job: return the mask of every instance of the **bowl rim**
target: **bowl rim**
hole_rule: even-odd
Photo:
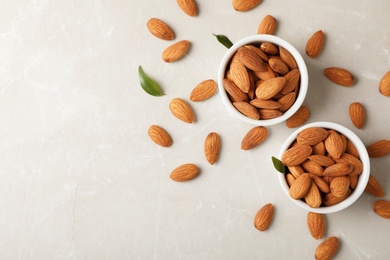
[[[230,48],[228,50],[222,58],[218,72],[218,84],[219,92],[223,102],[230,112],[243,121],[254,125],[265,126],[274,125],[283,122],[293,115],[301,106],[306,96],[308,88],[308,73],[306,64],[302,56],[299,52],[293,45],[281,38],[273,35],[265,34],[258,34],[245,37],[237,42]],[[238,111],[230,101],[222,83],[225,73],[226,67],[232,57],[237,51],[241,47],[248,44],[257,43],[261,42],[270,42],[282,47],[289,51],[296,60],[300,74],[300,87],[298,95],[293,105],[281,116],[276,118],[264,120],[257,120],[249,118]]]
[[[302,208],[308,211],[319,213],[326,214],[337,212],[347,208],[357,201],[364,191],[369,179],[370,173],[370,162],[368,154],[364,144],[361,140],[356,134],[346,127],[336,123],[324,121],[320,121],[305,125],[299,128],[292,133],[286,140],[282,146],[279,154],[279,158],[281,158],[284,152],[291,144],[296,138],[297,134],[303,130],[310,127],[322,127],[328,129],[332,129],[344,135],[349,140],[353,143],[358,151],[361,161],[363,165],[363,170],[360,175],[358,183],[356,187],[352,193],[348,198],[337,204],[332,206],[313,208],[309,206],[301,200],[297,200],[293,199],[289,196],[289,188],[285,178],[285,174],[280,174],[278,177],[282,188],[289,199]]]

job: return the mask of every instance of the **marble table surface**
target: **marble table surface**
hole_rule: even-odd
[[[307,212],[293,204],[283,192],[271,161],[271,155],[277,155],[284,141],[295,129],[287,128],[284,123],[268,127],[269,135],[261,145],[249,151],[240,150],[241,139],[253,126],[238,120],[227,111],[218,94],[205,101],[197,103],[189,102],[189,94],[197,84],[206,79],[217,79],[219,63],[227,49],[216,40],[212,33],[227,35],[233,42],[256,33],[261,19],[269,13],[278,21],[276,35],[292,43],[305,59],[309,73],[309,91],[304,103],[312,111],[308,122],[329,121],[344,125],[357,134],[366,145],[378,140],[390,138],[390,99],[378,92],[379,81],[390,68],[390,2],[385,0],[371,1],[304,0],[300,1],[265,0],[250,12],[235,12],[230,1],[216,0],[196,0],[200,14],[195,17],[188,17],[174,1],[108,0],[34,0],[2,0],[0,16],[0,259],[313,259],[315,249],[320,242],[311,237],[306,226]],[[326,216],[327,226],[326,237],[337,236],[340,240],[340,247],[335,259],[388,259],[390,222],[374,214],[372,206],[377,199],[365,192],[355,204],[343,211]],[[346,88],[334,84],[323,76],[323,69],[330,66],[344,67],[355,75],[357,82],[353,87]],[[390,156],[371,160],[371,172],[380,182],[385,190],[385,199],[390,200]],[[196,121],[192,124],[186,124],[172,116],[168,104],[176,96],[187,100],[195,111]],[[208,164],[203,155],[203,142],[209,132],[219,132],[222,144],[220,159],[213,165]],[[147,30],[146,23],[152,16],[164,20],[174,29],[177,38],[170,42],[157,39]],[[169,64],[162,61],[161,52],[172,43],[185,39],[191,41],[191,49],[183,59]],[[185,163],[196,163],[202,172],[196,179],[185,183],[174,182],[168,176],[174,168]],[[256,211],[267,202],[275,205],[274,219],[268,231],[260,232],[253,227]],[[159,83],[166,95],[155,98],[145,93],[140,86],[137,71],[139,65]],[[313,60],[305,54],[306,41],[316,31],[321,29],[327,34],[323,54]],[[159,147],[150,140],[147,131],[151,124],[161,125],[172,135],[173,145],[168,148]],[[355,101],[363,103],[367,113],[366,125],[361,129],[355,128],[349,119],[348,106]]]

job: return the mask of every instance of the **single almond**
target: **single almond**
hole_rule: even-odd
[[[390,140],[382,139],[371,144],[366,147],[369,157],[373,158],[377,158],[385,156],[390,153]]]
[[[168,62],[166,63],[174,62],[180,59],[186,54],[190,47],[190,42],[187,40],[183,40],[173,44],[168,47],[163,51],[162,56],[163,61]]]
[[[282,116],[283,114],[282,112],[276,109],[259,109],[260,117],[263,120],[267,120],[276,118]]]
[[[318,30],[320,31],[315,32],[309,39],[306,45],[306,53],[309,57],[314,58],[318,56],[322,51],[324,46],[325,38],[325,36],[322,30]]]
[[[346,150],[345,152],[352,155],[357,158],[359,159],[360,158],[359,153],[357,149],[353,143],[349,140],[347,140],[347,145]]]
[[[249,45],[251,44],[243,46],[247,48],[248,48],[255,52],[256,52],[256,54],[260,57],[261,57],[262,60],[266,62],[267,60],[268,62],[269,58],[267,54],[263,52],[260,48],[253,45]]]
[[[310,233],[313,238],[317,240],[322,238],[323,237],[325,233],[325,229],[326,223],[324,215],[320,214],[321,213],[309,212],[307,216],[307,225]]]
[[[299,165],[303,162],[311,155],[312,149],[310,146],[306,145],[297,145],[297,146],[290,148],[284,152],[281,159],[282,163],[286,166],[294,166]]]
[[[294,182],[296,178],[290,173],[289,173],[287,174],[286,175],[286,180],[289,187],[291,187],[292,183]]]
[[[346,87],[354,85],[355,82],[354,77],[349,71],[343,68],[335,67],[331,67],[324,69],[324,73],[327,78],[336,84]]]
[[[270,58],[268,62],[268,63],[273,70],[277,73],[281,75],[284,75],[288,73],[289,71],[289,69],[287,65],[279,58]]]
[[[255,98],[250,101],[250,104],[258,108],[273,109],[280,109],[282,105],[279,102],[271,100],[262,100]]]
[[[319,189],[316,184],[312,181],[311,180],[311,185],[309,190],[305,196],[304,197],[306,204],[312,208],[319,208],[322,203],[322,198]]]
[[[272,221],[274,213],[274,208],[272,204],[270,203],[267,204],[261,207],[255,216],[254,223],[255,228],[260,231],[264,231],[268,229]]]
[[[257,33],[260,34],[271,34],[271,35],[275,33],[277,25],[277,22],[275,18],[271,15],[266,15],[261,21],[258,27],[258,29]]]
[[[258,110],[253,106],[250,104],[246,102],[233,102],[233,106],[240,112],[249,118],[257,120],[260,119],[260,115]]]
[[[230,71],[231,77],[233,81],[240,90],[245,93],[249,93],[248,92],[250,88],[250,80],[247,69],[246,68],[242,62],[238,59],[238,55],[237,58],[233,58],[233,59],[230,66]]]
[[[344,163],[348,164],[352,167],[352,171],[348,174],[353,175],[358,175],[362,173],[363,169],[363,165],[361,161],[359,159],[352,155],[351,154],[343,153],[340,158],[336,159],[333,159],[338,163]]]
[[[232,0],[232,5],[235,10],[241,12],[249,11],[250,10],[257,6],[263,0]]]
[[[258,126],[253,128],[243,137],[241,144],[241,149],[244,150],[249,150],[257,146],[263,142],[266,138],[268,134],[268,132],[266,128],[262,126]]]
[[[350,188],[347,193],[347,194],[342,197],[337,197],[332,193],[331,192],[326,194],[323,199],[323,205],[326,206],[332,206],[337,204],[341,202],[347,198],[348,197],[349,197],[352,192]]]
[[[310,160],[318,164],[318,165],[327,167],[332,165],[336,162],[333,159],[329,157],[324,155],[314,154],[309,157],[309,161]]]
[[[278,99],[278,103],[282,104],[279,110],[282,112],[284,112],[291,108],[291,106],[295,103],[296,97],[296,93],[294,92],[292,92]]]
[[[151,125],[148,130],[148,134],[152,141],[157,144],[164,147],[168,147],[172,145],[172,141],[171,136],[168,134],[169,133],[159,126],[155,125]]]
[[[165,40],[173,40],[175,37],[173,30],[164,22],[159,19],[155,18],[152,18],[148,20],[147,25],[148,30],[155,36],[160,39]]]
[[[365,187],[365,192],[366,192],[376,197],[384,197],[384,191],[378,180],[372,175],[370,175],[366,188]]]
[[[342,140],[343,146],[342,153],[345,153],[347,148],[347,138],[342,134],[340,134],[340,136]]]
[[[347,194],[350,187],[350,177],[348,176],[339,176],[341,177],[336,177],[331,181],[330,186],[330,190],[332,194],[336,197],[342,197],[346,195]]]
[[[329,133],[326,129],[319,127],[309,127],[299,132],[296,139],[299,144],[312,146],[324,140],[328,137]]]
[[[262,44],[261,42],[260,49],[263,51],[267,54],[270,55],[277,55],[279,51],[278,47],[272,43],[268,42],[263,42]]]
[[[271,79],[270,79],[263,82],[258,85],[256,89],[256,97],[262,100],[267,100],[275,96],[284,86],[286,82],[286,79],[282,77],[276,77]]]
[[[379,90],[382,95],[386,96],[390,96],[390,71],[388,71],[382,78],[379,85]]]
[[[212,165],[218,160],[221,148],[220,139],[219,135],[217,133],[213,132],[212,132],[207,135],[207,136],[204,143],[204,153],[207,161]]]
[[[304,172],[303,168],[299,165],[294,165],[296,166],[288,166],[288,168],[291,174],[296,178],[302,174],[304,173]]]
[[[338,177],[346,175],[348,175],[353,169],[351,165],[344,163],[336,163],[324,169],[323,176]]]
[[[266,65],[267,71],[264,72],[260,71],[255,71],[254,74],[260,79],[264,81],[272,79],[276,77],[277,75],[273,70],[267,63]]]
[[[324,155],[326,154],[326,150],[325,147],[324,142],[319,142],[319,143],[313,146],[312,145],[313,150],[312,155]]]
[[[383,218],[390,219],[390,201],[384,200],[379,200],[375,202],[373,208],[374,212]]]
[[[172,113],[175,117],[187,123],[193,123],[195,119],[195,117],[192,109],[188,103],[182,99],[178,98],[174,98],[170,103],[170,105],[169,106]]]
[[[359,175],[349,175],[350,179],[350,185],[351,189],[355,189],[357,186],[359,178]]]
[[[305,171],[306,172],[314,174],[320,176],[322,176],[324,170],[321,165],[313,161],[308,159],[309,160],[304,161],[301,165],[301,166]]]
[[[328,137],[324,140],[325,147],[327,151],[330,155],[331,156],[336,159],[340,158],[343,153],[344,147],[343,141],[341,137],[340,138],[340,134],[333,130],[328,130],[329,133]]]
[[[205,80],[198,84],[192,91],[190,95],[190,100],[196,102],[202,101],[207,99],[214,95],[217,89],[217,85],[215,81],[211,79],[207,79],[209,80]]]
[[[295,59],[289,51],[288,51],[284,48],[280,46],[279,47],[279,51],[280,57],[284,63],[288,66],[290,70],[298,69],[298,67],[297,63]]]
[[[197,14],[197,6],[195,1],[193,0],[177,0],[177,3],[182,10],[188,15],[192,17],[196,16]]]
[[[309,191],[312,184],[312,181],[310,177],[307,173],[305,173],[296,178],[296,179],[291,186],[289,190],[289,194],[291,198],[296,199],[296,200],[304,198],[305,196]]]
[[[293,69],[287,73],[284,77],[285,79],[286,77],[286,84],[284,88],[281,91],[282,94],[285,95],[292,92],[293,91],[299,87],[300,73],[301,72],[297,69]]]
[[[309,173],[310,177],[311,177],[313,182],[317,185],[318,189],[323,193],[329,193],[330,191],[330,187],[329,183],[324,180],[323,178],[318,176],[314,174]]]
[[[356,128],[360,129],[364,126],[366,115],[364,107],[358,102],[353,102],[355,103],[351,103],[349,107],[349,112],[350,118],[352,122]]]
[[[339,244],[338,238],[334,236],[332,236],[322,241],[317,247],[315,253],[315,259],[319,260],[332,259],[335,254],[336,254],[338,250]]]
[[[232,102],[240,102],[247,101],[248,99],[248,95],[240,90],[233,81],[230,80],[226,78],[224,79],[223,80],[223,84],[224,88],[229,95]]]
[[[248,48],[244,47],[240,47],[237,52],[237,58],[244,66],[253,71],[266,71],[267,69],[265,63],[262,59],[256,52],[255,50]]]
[[[310,116],[310,112],[306,105],[302,105],[291,117],[287,119],[286,124],[287,127],[290,128],[294,128],[304,124],[308,119]]]
[[[185,164],[180,166],[176,168],[171,172],[170,177],[171,179],[177,182],[181,182],[188,181],[193,179],[198,175],[199,171],[198,167],[194,164],[192,164],[188,163],[190,164]]]

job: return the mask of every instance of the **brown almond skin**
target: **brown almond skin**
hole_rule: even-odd
[[[323,199],[323,205],[326,206],[332,206],[337,204],[346,199],[352,193],[351,189],[349,189],[347,194],[346,195],[342,197],[337,197],[333,195],[335,194],[330,193],[326,194]]]
[[[232,5],[235,10],[241,12],[245,12],[250,10],[254,8],[263,1],[261,0],[232,0]]]
[[[233,59],[230,66],[230,72],[232,80],[241,91],[245,93],[248,93],[251,84],[248,72],[246,68],[243,63],[239,60],[237,54],[235,59],[234,57]]]
[[[379,86],[379,90],[381,94],[388,97],[389,95],[390,97],[390,71],[388,71],[383,77],[380,82]]]
[[[281,104],[276,101],[268,100],[252,99],[250,102],[250,104],[258,108],[275,109],[279,109],[281,108]]]
[[[324,73],[327,78],[336,84],[346,87],[353,86],[355,82],[354,76],[347,70],[343,68],[335,67],[331,67],[324,69]]]
[[[314,58],[316,57],[322,52],[325,40],[325,36],[322,30],[318,30],[320,31],[315,32],[309,39],[306,45],[306,53],[309,57]]]
[[[338,159],[333,159],[338,163],[344,163],[348,164],[352,166],[352,171],[348,174],[353,175],[358,175],[362,173],[363,169],[363,165],[361,161],[359,159],[352,155],[345,153]]]
[[[215,132],[212,132],[208,134],[205,140],[204,147],[204,153],[207,161],[212,165],[218,161],[216,160],[218,160],[221,148],[221,144],[219,135]]]
[[[262,100],[266,100],[270,99],[276,95],[285,85],[286,83],[286,79],[282,77],[277,77],[270,79],[263,82],[257,86],[256,91],[256,97]]]
[[[194,164],[188,163],[190,164],[185,164],[180,166],[176,168],[171,172],[170,177],[171,179],[177,182],[183,182],[188,181],[193,179],[198,175],[199,171],[198,167]]]
[[[379,200],[374,203],[373,208],[374,212],[383,218],[388,219],[390,219],[390,201],[384,200]]]
[[[347,194],[350,187],[350,177],[348,176],[340,176],[342,177],[337,177],[332,180],[330,184],[330,190],[332,194],[336,197],[342,197],[346,195]]]
[[[148,20],[147,25],[148,30],[156,37],[163,40],[173,40],[175,37],[173,30],[164,22],[156,18],[152,18]]]
[[[297,137],[297,141],[299,144],[312,146],[324,140],[328,137],[329,133],[328,131],[320,127],[310,127],[305,129],[298,133]]]
[[[286,120],[286,126],[289,128],[295,128],[302,125],[308,120],[310,116],[310,112],[307,106],[303,105],[291,116],[291,117]]]
[[[320,214],[321,213],[309,212],[307,216],[307,225],[310,233],[313,238],[317,240],[322,238],[323,237],[325,233],[325,229],[326,223],[324,215]]]
[[[226,78],[224,79],[223,80],[223,84],[224,88],[229,95],[232,102],[243,102],[248,100],[248,95],[240,90],[233,81],[230,80]]]
[[[309,173],[310,177],[311,177],[313,182],[316,183],[317,186],[319,190],[323,193],[328,193],[330,192],[330,188],[329,183],[326,182],[323,178],[318,176],[314,174]]]
[[[198,102],[203,101],[209,98],[214,95],[217,89],[217,85],[215,81],[211,79],[207,80],[205,80],[198,84],[192,91],[190,95],[190,100],[194,102]]]
[[[376,197],[377,197],[381,198],[385,196],[384,191],[378,180],[372,175],[370,175],[369,178],[367,185],[365,189],[365,193],[366,192]]]
[[[266,138],[268,134],[268,132],[266,128],[262,126],[258,126],[253,128],[243,137],[241,144],[241,149],[244,150],[249,150],[257,146],[263,142]]]
[[[328,152],[330,155],[331,156],[336,159],[340,158],[343,153],[344,147],[343,141],[341,137],[340,138],[340,134],[333,130],[328,130],[329,134],[327,138],[324,141],[325,147]]]
[[[297,146],[290,148],[284,152],[281,159],[282,163],[286,166],[294,166],[299,165],[303,162],[311,155],[312,149],[310,146],[306,145],[297,145]]]
[[[353,124],[356,128],[360,129],[364,126],[366,115],[364,107],[358,102],[353,102],[355,103],[351,103],[349,107],[349,112],[350,118]]]
[[[275,33],[277,25],[277,22],[275,18],[271,15],[266,15],[261,21],[258,27],[258,29],[257,33],[260,34],[271,34],[271,35]]]
[[[311,184],[310,188],[306,195],[305,194],[304,199],[307,205],[313,208],[319,208],[322,203],[322,198],[319,189],[316,184],[312,181]]]
[[[268,203],[260,208],[260,209],[257,213],[254,220],[254,225],[256,229],[260,231],[264,231],[268,229],[272,221],[274,213],[274,208],[272,204],[270,203]]]
[[[323,166],[327,167],[332,165],[336,162],[333,159],[327,156],[323,155],[312,155],[308,158],[312,161],[322,166]]]
[[[312,181],[308,173],[303,173],[294,181],[289,190],[289,194],[291,198],[296,199],[296,200],[304,198],[305,196],[309,191],[311,187],[312,183]]]
[[[274,71],[281,75],[284,75],[288,73],[289,71],[289,69],[287,65],[279,58],[270,58],[268,62],[268,63]]]
[[[320,176],[322,176],[323,172],[323,170],[322,166],[321,166],[315,162],[311,160],[309,160],[310,156],[308,159],[301,164],[301,166],[305,171],[306,172],[314,174]]]
[[[369,157],[373,158],[377,158],[385,156],[390,153],[390,140],[382,139],[383,140],[379,140],[371,144],[366,147]]]
[[[258,54],[252,49],[248,48],[244,47],[240,47],[237,52],[237,58],[244,66],[253,71],[263,71],[263,72],[267,70],[266,66],[264,62]]]
[[[279,117],[283,115],[284,114],[280,111],[276,109],[259,109],[260,118],[263,120],[267,120]]]
[[[277,75],[268,64],[266,64],[267,70],[266,72],[254,71],[256,72],[254,72],[257,77],[262,80],[265,81],[276,77]]]
[[[279,110],[284,113],[285,112],[289,109],[291,108],[291,106],[295,103],[296,97],[296,93],[294,92],[292,92],[278,99],[278,101],[281,105],[281,108],[280,106]]]
[[[195,0],[177,0],[177,3],[182,10],[188,15],[192,17],[195,17],[197,14],[197,6]]]
[[[291,70],[298,69],[298,65],[297,65],[296,61],[289,51],[288,51],[284,48],[280,46],[279,47],[279,53],[282,60],[289,68]]]
[[[253,106],[250,104],[246,102],[233,102],[233,106],[240,112],[244,115],[250,118],[255,120],[259,120],[260,118],[260,114],[258,110]]]
[[[325,145],[324,142],[319,142],[319,143],[313,146],[312,145],[313,150],[312,155],[325,155],[326,153]]]
[[[268,42],[263,42],[262,44],[261,42],[260,49],[269,55],[277,55],[279,51],[278,47],[272,43]]]
[[[317,247],[315,253],[315,259],[318,260],[329,260],[337,253],[339,245],[339,242],[337,237],[333,236],[334,237],[330,237],[321,242]]]
[[[290,71],[285,75],[284,76],[286,79],[287,80],[285,86],[280,92],[284,95],[285,95],[292,92],[293,91],[298,87],[299,87],[300,71],[297,69],[293,69]]]
[[[336,177],[347,175],[352,172],[353,168],[351,165],[344,163],[336,163],[324,169],[323,176]]]
[[[148,133],[152,141],[161,146],[166,147],[170,147],[172,144],[172,140],[169,134],[164,129],[159,126],[155,125],[151,125],[149,128]]]
[[[162,56],[163,61],[167,62],[168,63],[174,62],[182,58],[186,54],[190,47],[190,42],[187,40],[183,40],[173,44],[168,47],[163,51]]]
[[[195,117],[192,109],[189,104],[185,101],[179,98],[174,98],[170,103],[170,105],[169,106],[172,113],[175,117],[187,123],[193,123],[195,119]]]

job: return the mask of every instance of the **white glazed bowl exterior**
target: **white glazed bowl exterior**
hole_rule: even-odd
[[[315,208],[310,207],[306,203],[301,200],[297,200],[293,199],[289,196],[289,187],[286,181],[284,173],[279,175],[279,180],[283,190],[288,197],[296,204],[302,208],[308,211],[324,214],[332,213],[343,210],[353,204],[361,195],[364,191],[368,181],[370,173],[370,163],[368,154],[366,149],[359,137],[350,130],[343,126],[335,123],[327,122],[317,122],[308,124],[298,129],[289,136],[283,145],[278,158],[281,158],[284,152],[289,148],[292,143],[296,138],[299,132],[307,128],[312,127],[320,127],[328,129],[332,129],[342,134],[349,140],[354,144],[358,151],[361,161],[363,165],[363,170],[360,175],[359,180],[357,186],[349,197],[343,201],[335,205],[331,206]]]
[[[274,125],[283,122],[293,115],[301,106],[306,96],[308,87],[308,74],[305,62],[299,52],[288,42],[274,35],[263,34],[259,34],[246,37],[235,43],[225,54],[220,64],[218,75],[218,82],[219,92],[224,103],[230,112],[243,121],[255,125],[263,125],[261,126]],[[292,107],[281,116],[273,119],[263,120],[254,120],[240,113],[232,104],[223,86],[223,79],[225,75],[226,68],[233,55],[235,54],[240,47],[250,44],[258,44],[264,42],[269,42],[281,46],[291,53],[297,62],[298,68],[300,71],[300,89],[296,100]]]

